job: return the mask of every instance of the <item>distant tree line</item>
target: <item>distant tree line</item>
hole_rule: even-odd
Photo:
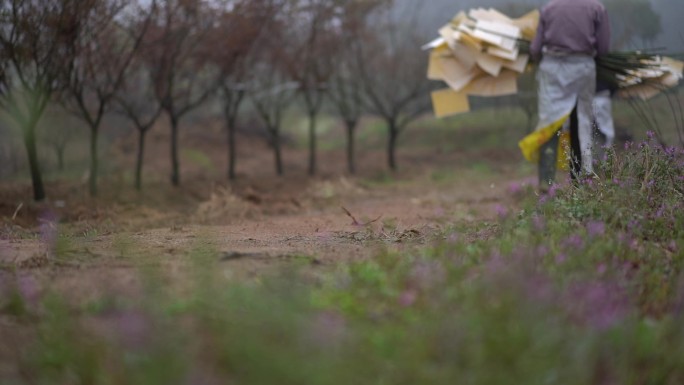
[[[100,166],[98,148],[106,115],[124,116],[138,136],[134,187],[141,189],[147,133],[165,115],[171,140],[169,150],[170,182],[177,187],[181,182],[179,133],[187,116],[210,101],[222,107],[226,136],[227,178],[236,178],[236,131],[247,103],[265,126],[274,155],[274,169],[279,176],[284,173],[281,151],[283,115],[297,101],[308,116],[308,173],[317,173],[317,121],[324,105],[339,117],[346,131],[348,172],[355,173],[355,133],[361,117],[370,113],[382,119],[387,127],[387,167],[397,169],[396,142],[409,123],[430,109],[429,91],[440,85],[426,81],[426,55],[418,49],[429,37],[420,35],[422,2],[379,0],[0,0],[0,112],[20,133],[36,200],[46,198],[37,143],[48,144],[63,168],[66,145],[76,137],[73,127],[50,124],[46,133],[38,133],[36,129],[47,108],[60,108],[81,120],[89,134],[89,158],[88,187],[91,195],[97,195]],[[661,32],[660,20],[647,0],[606,0],[613,21],[616,50],[652,41]],[[510,101],[525,111],[531,128],[537,108],[533,73],[521,77],[521,93]],[[16,145],[0,131],[0,160],[16,171]],[[532,3],[502,3],[501,10],[515,16],[529,11]]]
[[[412,18],[394,18],[389,0],[1,0],[0,5],[0,108],[7,121],[19,129],[32,182],[35,201],[46,197],[38,151],[39,135],[36,129],[47,108],[59,107],[82,121],[89,131],[89,161],[88,188],[93,197],[98,191],[99,160],[98,147],[106,115],[122,115],[138,133],[134,187],[141,189],[146,135],[162,115],[167,115],[170,134],[170,183],[180,185],[179,133],[185,117],[210,100],[221,105],[226,128],[227,178],[235,178],[237,128],[245,103],[250,103],[271,138],[276,174],[284,174],[281,152],[283,115],[295,100],[301,102],[308,118],[308,173],[317,173],[317,120],[324,104],[337,114],[347,131],[347,166],[350,173],[355,171],[354,133],[361,116],[371,113],[383,119],[387,126],[387,166],[396,169],[396,140],[407,124],[428,110],[431,84],[425,80],[426,56],[418,50],[425,38],[416,35]],[[62,168],[65,146],[75,136],[72,128],[51,127],[40,141],[51,144]],[[4,159],[11,146],[2,143],[0,159]]]

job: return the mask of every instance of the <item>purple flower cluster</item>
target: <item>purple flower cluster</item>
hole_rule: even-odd
[[[589,282],[578,283],[570,286],[565,293],[563,301],[564,306],[571,317],[582,324],[600,330],[604,330],[613,327],[628,316],[634,310],[628,298],[626,291],[617,284],[603,281]]]
[[[586,224],[587,233],[590,238],[595,238],[604,236],[606,232],[606,226],[604,222],[600,221],[591,221]]]

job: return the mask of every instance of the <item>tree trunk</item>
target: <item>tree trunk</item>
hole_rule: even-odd
[[[396,158],[395,157],[396,144],[398,137],[398,129],[395,122],[391,121],[388,124],[388,150],[387,148],[388,154],[388,164],[389,168],[393,171],[397,170]]]
[[[178,118],[171,116],[171,164],[172,168],[171,173],[171,181],[172,185],[176,187],[180,185],[179,162],[178,145]]]
[[[235,119],[230,116],[227,120],[227,129],[228,151],[228,180],[236,180],[236,174],[235,170],[236,166],[236,144],[235,133],[236,129],[235,124]]]
[[[144,159],[145,139],[146,134],[147,130],[143,129],[139,130],[138,147],[137,157],[136,161],[135,178],[135,187],[137,191],[141,191],[142,187],[142,171]]]
[[[317,139],[316,136],[316,112],[310,112],[309,115],[309,164],[308,173],[312,176],[316,174],[317,165],[316,160]]]
[[[98,162],[98,152],[97,146],[99,134],[99,130],[95,127],[91,127],[90,144],[90,160],[89,191],[91,196],[96,196],[97,194]]]
[[[347,161],[348,171],[351,175],[355,173],[355,159],[354,155],[355,143],[355,134],[356,122],[347,122],[346,126],[347,130]]]
[[[277,175],[281,176],[284,174],[283,169],[281,149],[280,139],[280,135],[281,134],[277,133],[273,135],[273,146],[275,158],[275,163],[276,171]]]
[[[65,146],[56,146],[55,149],[57,159],[58,163],[58,169],[60,172],[64,171],[64,158]]]
[[[24,143],[26,148],[32,182],[35,201],[41,201],[45,199],[45,192],[38,160],[36,143],[35,128],[37,124],[37,120],[31,119],[28,124],[24,127]]]
[[[236,161],[237,157],[236,144],[236,132],[237,128],[236,123],[241,104],[244,99],[245,94],[245,90],[238,90],[233,93],[226,91],[227,98],[224,105],[224,117],[226,122],[227,128],[228,156],[228,180],[236,180]]]

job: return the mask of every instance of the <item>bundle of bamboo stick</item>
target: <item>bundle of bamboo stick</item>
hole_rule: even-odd
[[[630,52],[613,52],[597,57],[597,78],[616,90],[619,96],[625,98],[637,98],[646,100],[670,88],[676,87],[683,76],[684,62],[660,55],[635,51]]]

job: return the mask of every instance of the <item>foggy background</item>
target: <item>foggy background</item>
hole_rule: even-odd
[[[548,1],[542,0],[523,0],[519,1],[505,0],[397,0],[398,13],[403,15],[410,14],[410,10],[417,10],[420,15],[418,21],[421,32],[429,36],[436,35],[436,30],[450,20],[457,12],[475,7],[494,7],[505,13],[505,9],[515,8],[523,13],[542,6]],[[684,53],[684,28],[682,24],[684,17],[684,2],[680,0],[651,0],[652,8],[660,17],[662,31],[650,46],[640,46],[637,42],[625,48],[635,49],[650,48],[665,48],[667,53]],[[620,21],[616,15],[609,15],[617,20],[611,20],[613,24]],[[622,3],[627,3],[631,0],[623,0]],[[510,14],[515,17],[520,15]]]

